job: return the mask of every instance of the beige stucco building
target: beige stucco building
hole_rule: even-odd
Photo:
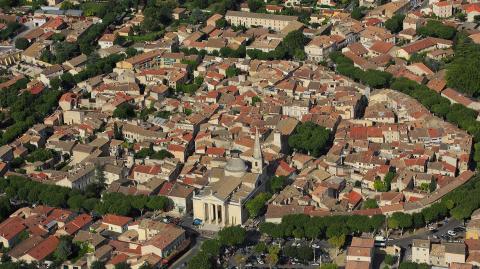
[[[451,243],[431,244],[430,240],[414,239],[412,246],[412,256],[411,261],[418,263],[423,263],[434,266],[439,267],[449,267],[450,264],[455,263],[465,263],[466,259],[466,248],[464,243]]]
[[[247,12],[237,11],[228,11],[225,16],[226,20],[231,24],[235,26],[243,26],[249,28],[255,26],[259,26],[272,29],[276,31],[280,31],[292,22],[297,20],[297,16],[292,16],[269,14],[264,14]]]
[[[429,264],[430,262],[430,241],[428,240],[414,239],[412,245],[412,261],[418,263],[424,263]]]

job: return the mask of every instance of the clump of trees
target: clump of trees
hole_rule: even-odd
[[[353,8],[351,13],[351,17],[356,20],[361,20],[365,15],[364,13],[366,8],[364,7],[358,7],[358,6]]]
[[[451,63],[448,65],[446,77],[448,86],[458,90],[470,96],[478,97],[480,94],[480,72],[478,72],[478,66],[480,63],[480,45],[475,44],[472,40],[463,34],[458,38],[455,48],[455,55]]]
[[[289,237],[313,239],[330,239],[332,238],[339,239],[343,236],[355,233],[370,232],[379,230],[383,225],[385,221],[385,216],[381,215],[376,215],[371,217],[351,215],[345,216],[311,217],[302,214],[284,215],[281,224],[276,224],[267,222],[260,224],[260,231],[274,238],[284,238]]]
[[[288,142],[289,146],[294,149],[300,152],[311,155],[315,157],[319,157],[327,148],[330,142],[331,138],[331,132],[324,127],[316,124],[312,122],[306,122],[304,123],[300,123],[295,129],[294,133],[289,137]]]
[[[420,264],[414,262],[410,262],[406,261],[407,262],[401,262],[399,265],[399,269],[429,269],[430,267],[429,265],[425,264],[424,263]]]
[[[18,81],[13,85],[0,91],[0,108],[8,108],[9,112],[8,116],[13,120],[11,125],[7,127],[3,133],[0,133],[0,146],[11,142],[26,131],[36,123],[41,122],[47,115],[51,113],[58,104],[58,98],[62,95],[60,91],[49,89],[44,90],[41,94],[33,95],[27,91],[19,94],[20,90],[25,89],[29,80],[25,78]]]
[[[385,27],[393,33],[397,33],[403,30],[403,22],[405,18],[405,15],[401,14],[395,14],[392,18],[388,19],[385,23]]]
[[[134,157],[140,159],[144,159],[148,157],[152,159],[162,160],[166,158],[173,158],[174,156],[173,154],[166,150],[155,151],[151,148],[145,148],[135,153]]]
[[[346,57],[340,52],[334,52],[329,55],[331,60],[336,64],[336,68],[337,72],[341,74],[351,78],[358,82],[365,84],[373,88],[383,88],[387,86],[391,83],[392,79],[392,75],[390,73],[382,71],[368,69],[370,70],[365,71],[353,65],[353,61]]]
[[[246,205],[250,217],[254,218],[262,214],[265,210],[267,201],[271,198],[273,194],[278,193],[282,190],[290,183],[288,178],[284,176],[274,176],[268,180],[267,185],[267,191],[259,193],[257,196],[247,202]]]
[[[214,263],[221,254],[223,249],[226,247],[235,246],[240,246],[245,244],[246,238],[246,230],[239,226],[233,226],[227,227],[219,231],[217,238],[211,239],[204,241],[200,248],[200,252],[195,255],[190,261],[187,268],[192,269],[206,269],[213,268]]]
[[[147,32],[159,31],[169,25],[172,21],[172,7],[162,2],[162,4],[157,6],[156,1],[148,1],[147,6],[144,11],[145,18],[142,24],[142,29]]]
[[[9,23],[8,23],[6,28],[0,31],[0,40],[3,41],[7,40],[14,37],[21,29],[23,27],[22,24],[21,24],[17,22],[11,22]]]
[[[376,191],[385,192],[387,192],[391,190],[391,183],[395,176],[395,172],[389,171],[385,176],[383,180],[379,179],[376,179],[374,182],[374,187]]]
[[[117,62],[124,60],[125,56],[121,54],[113,54],[101,59],[96,57],[93,54],[89,56],[89,60],[86,68],[79,73],[74,76],[74,81],[77,83],[96,76],[104,73],[108,73],[112,72]]]
[[[278,47],[274,51],[268,52],[264,52],[258,49],[248,50],[247,53],[248,56],[253,59],[267,60],[290,59],[301,60],[305,60],[306,56],[304,50],[304,46],[307,44],[308,40],[301,31],[296,30],[288,33]]]
[[[201,86],[203,83],[203,78],[201,77],[196,77],[193,83],[181,84],[177,84],[176,89],[177,92],[179,92],[191,94],[195,93]]]
[[[450,40],[454,38],[456,33],[456,31],[454,27],[448,26],[444,24],[440,21],[434,20],[429,20],[425,26],[421,27],[417,30],[417,33],[423,36],[437,37]]]
[[[58,155],[58,153],[52,149],[38,148],[31,152],[26,158],[27,161],[31,163],[39,161],[42,162],[44,162],[48,160],[53,158]]]
[[[172,205],[172,201],[166,197],[162,196],[145,196],[141,195],[137,196],[129,195],[125,195],[121,193],[105,193],[101,196],[103,189],[102,183],[98,182],[90,185],[83,191],[68,188],[55,185],[44,184],[21,177],[15,176],[11,176],[0,180],[0,191],[5,192],[7,201],[10,199],[27,202],[32,204],[37,203],[48,205],[54,207],[67,208],[89,212],[93,211],[102,214],[110,213],[127,216],[137,216],[148,210],[169,210]],[[10,208],[8,204],[3,204],[0,198],[0,216],[8,216]],[[102,175],[97,173],[96,178]]]
[[[135,108],[132,104],[126,103],[124,103],[120,105],[113,111],[113,117],[119,118],[122,119],[130,119],[136,117]]]
[[[15,40],[15,48],[22,50],[23,50],[27,49],[30,45],[30,43],[26,38],[20,37]]]

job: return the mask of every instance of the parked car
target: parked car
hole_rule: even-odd
[[[447,233],[447,234],[451,236],[455,236],[458,234],[456,232],[452,230],[448,230]]]

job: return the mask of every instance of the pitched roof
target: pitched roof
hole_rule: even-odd
[[[26,229],[26,227],[23,222],[23,219],[19,217],[11,217],[3,221],[0,225],[0,236],[8,240],[10,240]]]
[[[54,252],[57,247],[59,243],[59,239],[52,235],[46,239],[41,242],[37,245],[28,251],[27,254],[33,258],[38,261],[41,261]]]
[[[134,219],[128,217],[110,214],[106,214],[108,215],[103,216],[102,222],[105,223],[119,226],[123,226],[127,224]]]

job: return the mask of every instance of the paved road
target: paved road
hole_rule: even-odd
[[[411,244],[413,239],[428,239],[428,238],[432,239],[432,236],[435,235],[439,236],[447,233],[448,230],[452,230],[454,228],[463,224],[463,223],[457,220],[451,219],[450,219],[447,224],[445,224],[438,228],[436,232],[434,233],[423,228],[423,229],[418,230],[415,234],[409,235],[406,236],[399,239],[395,239],[390,241],[388,241],[388,245],[395,245],[400,246],[405,249],[409,249],[409,244]]]
[[[169,268],[174,269],[186,268],[187,267],[183,265],[188,263],[192,257],[196,255],[200,250],[201,245],[205,239],[206,238],[201,237],[197,237],[195,242],[193,246],[184,254],[169,267]]]

